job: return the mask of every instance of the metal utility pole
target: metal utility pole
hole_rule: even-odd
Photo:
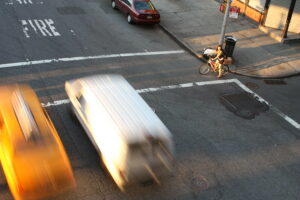
[[[286,21],[286,23],[282,33],[282,38],[287,38],[287,34],[291,20],[294,10],[296,2],[296,0],[292,0],[290,6],[288,14]]]
[[[261,23],[262,26],[264,26],[266,21],[267,16],[271,1],[272,0],[266,0],[265,4],[264,9],[263,17],[260,23]]]
[[[219,41],[219,45],[223,45],[225,33],[227,22],[228,17],[230,8],[230,3],[231,5],[232,0],[227,0],[227,4],[224,16],[222,28]]]

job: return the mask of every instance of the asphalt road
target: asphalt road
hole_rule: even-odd
[[[56,127],[68,153],[78,185],[76,190],[54,199],[78,199],[83,200],[106,199],[226,199],[230,200],[249,199],[300,199],[300,159],[299,130],[283,117],[287,116],[300,123],[299,88],[299,76],[285,79],[286,84],[267,84],[262,80],[253,79],[228,74],[225,79],[237,79],[244,84],[226,83],[223,79],[215,85],[215,75],[200,76],[197,72],[199,61],[184,51],[157,26],[140,26],[127,24],[126,19],[121,13],[110,8],[110,1],[86,0],[43,1],[39,0],[26,1],[6,0],[0,4],[0,68],[0,84],[17,83],[31,84],[44,104],[58,102],[46,108]],[[120,73],[137,89],[146,89],[141,95],[173,133],[176,151],[176,164],[174,174],[160,185],[155,184],[134,186],[126,193],[121,193],[100,164],[99,157],[76,119],[70,115],[69,104],[60,103],[65,98],[64,81],[97,73]],[[270,109],[250,120],[242,118],[229,111],[220,101],[221,95],[244,92],[243,85],[247,85],[254,92],[271,104]],[[0,200],[8,200],[13,199],[6,185],[0,185]],[[27,62],[21,66],[17,66],[19,62]],[[46,62],[55,58],[56,62]],[[163,52],[160,56],[157,52]],[[160,88],[157,92],[154,88]]]

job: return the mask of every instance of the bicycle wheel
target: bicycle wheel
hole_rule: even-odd
[[[203,75],[208,74],[209,73],[211,68],[210,67],[207,63],[200,65],[199,68],[199,73]]]

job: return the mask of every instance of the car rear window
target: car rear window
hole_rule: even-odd
[[[20,155],[27,152],[34,152],[38,153],[49,152],[54,152],[58,147],[57,143],[55,142],[53,138],[48,137],[38,138],[40,139],[33,141],[34,140],[23,142],[25,141],[16,141],[14,144],[14,151],[16,155]]]
[[[29,147],[33,145],[34,144],[43,146],[54,142],[52,137],[49,137],[50,133],[45,134],[41,134],[38,125],[32,112],[29,106],[25,100],[24,99],[20,91],[16,90],[13,95],[12,98],[12,103],[15,114],[26,142],[20,142],[16,148],[19,149],[24,149]]]
[[[136,1],[138,2],[134,2],[134,7],[135,5],[136,10],[154,10],[154,8],[153,4],[149,1],[148,2],[144,1]]]
[[[12,98],[12,102],[15,113],[18,121],[22,130],[22,134],[23,133],[26,140],[33,139],[39,136],[39,130],[35,120],[34,116],[31,111],[30,108],[24,99],[20,91],[18,90],[16,90],[13,95]]]

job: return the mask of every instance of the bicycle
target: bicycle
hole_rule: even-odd
[[[209,57],[208,62],[203,64],[199,66],[199,73],[203,75],[205,75],[212,71],[218,74],[219,74],[219,69],[216,65],[215,67],[216,62],[211,59],[211,57]],[[229,71],[229,66],[226,64],[222,64],[221,70],[222,68],[221,76],[223,76],[227,74],[230,70]]]

